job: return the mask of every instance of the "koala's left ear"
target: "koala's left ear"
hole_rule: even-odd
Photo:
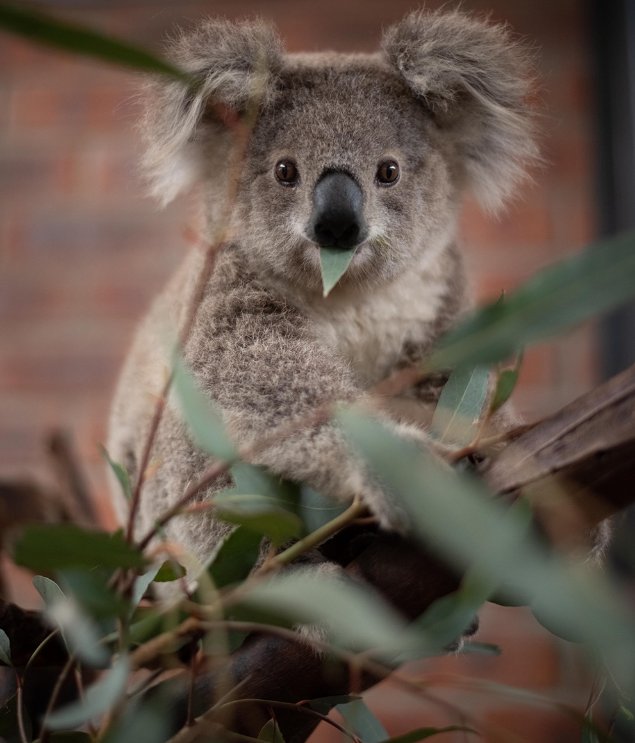
[[[153,194],[165,205],[196,180],[203,154],[199,146],[202,139],[222,135],[226,127],[222,115],[213,114],[224,111],[230,115],[240,115],[251,105],[263,105],[267,100],[272,84],[281,66],[282,45],[274,29],[260,20],[239,22],[211,19],[204,22],[193,31],[180,33],[168,48],[169,57],[182,69],[192,74],[194,85],[157,78],[147,85],[144,97],[145,114],[140,125],[146,149],[142,164]]]
[[[467,182],[483,206],[495,210],[511,195],[518,182],[524,177],[528,164],[537,158],[532,117],[526,99],[532,83],[530,56],[522,46],[512,40],[506,27],[483,22],[459,12],[420,12],[413,13],[387,30],[383,38],[382,47],[387,60],[403,77],[415,95],[423,100],[442,127],[450,133],[456,145]]]

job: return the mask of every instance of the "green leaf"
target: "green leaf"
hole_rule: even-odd
[[[552,336],[583,321],[607,312],[635,296],[635,233],[625,233],[590,246],[584,251],[539,273],[506,298],[504,302],[495,302],[479,310],[443,339],[438,348],[426,364],[426,368],[454,368],[460,365],[496,362],[507,358],[529,344]]]
[[[473,367],[459,367],[451,373],[440,396],[430,427],[431,434],[441,442],[459,447],[467,446],[473,442],[478,433],[478,428],[488,395],[490,373],[488,367],[481,365]]]
[[[319,249],[321,271],[323,287],[323,296],[327,297],[349,266],[356,252],[356,248],[349,250],[343,250],[335,248],[327,248],[323,247]]]
[[[83,699],[74,702],[51,713],[48,719],[48,726],[53,730],[58,730],[77,727],[109,711],[119,700],[124,694],[130,670],[130,664],[127,656],[122,655],[115,663],[110,670],[95,683],[86,689]]]
[[[43,598],[46,607],[45,614],[47,618],[54,626],[58,627],[69,650],[90,665],[100,667],[108,662],[109,654],[106,648],[100,644],[100,633],[94,622],[85,614],[80,606],[72,596],[67,596],[55,582],[43,576],[34,576],[33,585]]]
[[[362,699],[358,699],[344,704],[339,704],[336,708],[347,724],[354,732],[359,737],[366,743],[379,743],[388,739],[389,735],[381,724],[368,708]]]
[[[145,567],[145,558],[135,547],[127,543],[121,533],[117,532],[112,534],[100,531],[91,531],[67,524],[37,525],[26,528],[14,546],[13,553],[15,562],[36,572],[49,572],[69,567],[140,568]]]
[[[333,638],[347,647],[358,649],[373,648],[384,653],[392,653],[404,650],[412,645],[412,636],[404,622],[380,597],[363,586],[343,578],[336,578],[310,571],[297,569],[287,574],[276,576],[253,586],[245,594],[243,601],[247,606],[285,616],[295,623],[318,624],[325,628]]]
[[[274,545],[280,545],[302,534],[302,520],[295,514],[275,504],[277,499],[272,499],[266,496],[236,493],[232,491],[217,494],[214,499],[215,509],[215,515],[222,520],[241,526],[269,538]]]
[[[428,608],[415,622],[413,626],[423,632],[429,644],[440,651],[459,639],[465,632],[473,621],[479,609],[489,597],[490,591],[489,585],[480,583],[466,575],[458,590],[433,602]]]
[[[174,685],[169,682],[164,682],[151,690],[152,698],[128,702],[124,711],[109,729],[105,736],[100,739],[104,743],[129,743],[134,740],[143,743],[165,743],[167,731],[171,729],[173,712],[175,706],[177,702],[176,692],[166,693],[164,687],[170,688]]]
[[[505,369],[499,372],[495,389],[490,406],[490,412],[494,413],[506,403],[511,396],[518,382],[523,356],[522,351],[518,356],[517,360],[513,368],[509,369]]]
[[[431,738],[444,733],[453,732],[459,732],[472,733],[478,735],[478,731],[472,728],[454,725],[442,728],[436,728],[428,727],[416,729],[402,735],[391,738],[385,743],[416,743],[419,741]]]
[[[95,619],[110,619],[123,616],[128,609],[128,602],[110,587],[109,582],[112,575],[111,571],[78,569],[69,568],[59,571],[58,579],[65,594],[73,597],[85,611],[88,615]]]
[[[274,719],[271,719],[263,726],[258,735],[258,739],[266,742],[267,743],[286,743],[277,723]]]
[[[112,459],[105,447],[101,447],[101,451],[103,456],[113,472],[121,488],[123,494],[126,500],[130,501],[132,497],[132,485],[128,471],[123,466]]]
[[[136,577],[133,586],[131,594],[131,613],[134,611],[141,601],[143,597],[159,571],[160,566],[156,565],[151,567],[148,571]]]
[[[57,602],[67,600],[67,596],[56,582],[44,576],[38,576],[34,576],[32,582],[34,587],[42,598],[47,607],[51,606]]]
[[[38,11],[25,9],[2,3],[0,7],[0,28],[33,41],[62,50],[99,59],[119,65],[147,72],[155,72],[188,82],[189,76],[169,63],[145,50],[87,28],[55,19]]]
[[[306,486],[302,486],[300,495],[298,512],[305,527],[306,533],[311,533],[332,520],[345,511],[348,506],[346,504],[338,503],[326,497]]]
[[[506,594],[527,600],[541,615],[560,627],[576,633],[610,659],[611,669],[625,683],[630,683],[635,662],[635,645],[629,613],[619,592],[606,577],[590,572],[588,566],[578,566],[560,561],[541,544],[527,527],[527,514],[521,509],[508,508],[492,499],[482,483],[465,475],[458,475],[415,446],[401,440],[372,418],[348,410],[339,413],[338,418],[345,432],[387,489],[408,511],[414,528],[429,548],[436,550],[461,569],[468,565],[478,564],[478,572]]]
[[[191,372],[186,366],[183,360],[178,355],[174,362],[174,387],[179,399],[185,420],[189,427],[195,441],[201,449],[224,461],[232,461],[238,458],[237,452],[226,432],[222,416],[210,397],[199,388]]]
[[[259,558],[262,539],[261,535],[243,527],[239,526],[226,537],[215,554],[209,568],[209,574],[215,586],[219,589],[229,585],[243,581],[251,572]]]
[[[186,575],[186,571],[184,567],[174,560],[168,560],[161,565],[155,576],[154,581],[157,582],[169,582],[178,580]]]
[[[0,629],[0,661],[4,663],[5,665],[10,666],[12,665],[11,656],[11,649],[10,640],[8,636],[4,630]]]
[[[326,715],[334,708],[338,705],[344,705],[356,700],[361,699],[361,697],[354,695],[339,695],[335,696],[324,697],[313,699],[308,702],[309,707],[322,714]]]

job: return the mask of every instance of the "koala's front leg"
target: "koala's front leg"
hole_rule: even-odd
[[[338,401],[353,401],[360,392],[346,364],[312,338],[307,322],[299,312],[285,305],[269,302],[263,306],[264,298],[244,302],[232,318],[213,318],[214,331],[201,326],[197,328],[185,354],[199,382],[220,407],[231,436],[240,447],[247,450],[265,438],[270,442],[265,448],[259,448],[250,460],[287,479],[305,483],[328,497],[346,502],[359,495],[386,528],[402,528],[404,519],[398,508],[390,502],[347,443],[341,431],[331,422],[310,426],[310,417],[316,410]],[[307,427],[299,427],[290,435],[284,435],[289,423],[307,421]],[[206,353],[199,353],[203,344]]]

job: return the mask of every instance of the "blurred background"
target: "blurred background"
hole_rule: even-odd
[[[137,78],[121,69],[53,52],[0,33],[0,477],[52,478],[43,443],[47,431],[60,426],[72,433],[106,524],[113,524],[98,445],[104,440],[108,408],[116,377],[135,326],[150,301],[188,249],[194,211],[185,199],[161,211],[145,195],[136,171],[140,145],[135,131]],[[536,49],[539,84],[534,100],[541,115],[541,148],[544,164],[501,218],[486,216],[468,199],[463,213],[461,238],[478,300],[494,299],[554,260],[573,253],[598,236],[634,225],[635,2],[631,0],[514,0],[463,0],[462,7],[508,23]],[[408,672],[426,675],[432,695],[462,709],[488,742],[564,743],[579,740],[579,726],[551,704],[534,704],[483,691],[482,681],[510,684],[583,709],[592,686],[575,646],[553,638],[524,610],[486,607],[477,639],[501,645],[502,656],[452,656],[412,667]],[[289,51],[325,49],[370,51],[376,48],[383,28],[420,4],[406,0],[210,0],[206,2],[155,0],[51,0],[37,4],[57,15],[159,50],[166,34],[178,24],[189,24],[204,15],[242,16],[257,14],[275,21]],[[552,412],[635,359],[635,312],[627,309],[603,322],[527,351],[515,400],[521,414],[530,420]],[[388,682],[368,693],[369,703],[393,735],[416,727],[457,723],[457,715],[444,704],[418,699]],[[23,604],[35,603],[23,577],[12,571],[11,596]],[[332,730],[321,727],[315,739],[332,739]],[[462,742],[464,734],[448,734],[443,740]]]

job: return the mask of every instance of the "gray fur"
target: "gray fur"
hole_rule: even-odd
[[[232,137],[222,106],[243,115],[253,107],[257,114],[239,185],[229,245],[220,255],[184,354],[202,388],[219,404],[232,437],[244,447],[327,402],[356,400],[366,389],[407,361],[425,356],[434,342],[469,306],[461,257],[455,243],[457,216],[464,190],[470,188],[490,207],[510,196],[527,162],[534,156],[530,119],[523,103],[528,84],[525,56],[502,27],[487,25],[462,14],[415,14],[386,31],[382,52],[368,55],[284,54],[273,31],[266,24],[211,21],[173,43],[173,58],[204,81],[196,95],[179,83],[155,82],[149,85],[143,131],[147,149],[145,165],[153,193],[166,203],[196,179],[203,183],[208,240],[215,236],[231,176],[228,166]],[[112,457],[126,463],[134,477],[156,399],[168,366],[162,345],[168,329],[182,321],[203,257],[195,251],[155,303],[139,331],[121,377],[112,412],[109,446]],[[254,460],[280,476],[304,482],[341,502],[360,494],[386,528],[404,529],[403,516],[350,451],[334,424],[299,433],[260,453]],[[311,213],[313,190],[323,172],[334,169],[350,173],[362,190],[369,237],[358,250],[349,270],[329,297],[322,299],[317,246],[304,234]],[[210,462],[192,443],[175,405],[170,404],[159,430],[153,454],[156,467],[145,488],[136,533],[142,533]],[[206,514],[173,520],[167,534],[201,560],[208,555],[226,529]],[[273,176],[276,160],[292,156],[301,174],[298,186],[282,187]],[[401,179],[388,189],[374,181],[378,164],[389,156],[401,164]],[[391,425],[405,438],[426,441],[423,432],[395,421]]]

